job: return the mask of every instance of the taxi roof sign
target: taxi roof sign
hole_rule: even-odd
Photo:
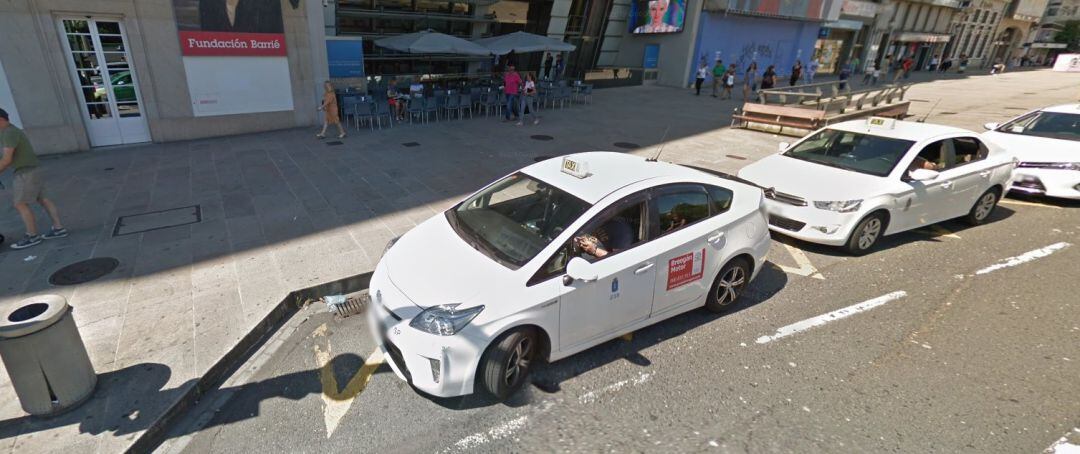
[[[894,129],[896,124],[896,120],[892,118],[876,117],[869,117],[867,120],[867,126],[870,128],[875,128]]]
[[[588,166],[587,162],[580,161],[576,161],[568,157],[564,157],[562,160],[561,170],[562,172],[581,179],[585,178],[589,176]]]

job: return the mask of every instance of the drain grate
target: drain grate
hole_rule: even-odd
[[[113,231],[113,237],[192,224],[201,222],[201,210],[199,204],[190,206],[126,216],[118,218]]]
[[[550,141],[554,139],[554,137],[549,135],[541,135],[537,134],[539,135],[531,135],[530,138],[541,141]]]
[[[343,142],[341,141],[330,141],[326,142],[327,147],[328,146],[338,146],[343,145]]]
[[[52,274],[49,278],[49,284],[61,286],[74,285],[92,281],[100,278],[112,272],[118,267],[119,263],[117,259],[109,257],[99,257],[77,262],[64,267]]]
[[[537,156],[533,158],[534,162],[540,162],[553,158],[553,156],[552,156],[540,155],[542,156]]]
[[[420,146],[420,143],[418,142],[406,142],[401,144],[404,146],[407,147],[415,147]]]
[[[727,154],[726,157],[738,160],[746,160],[747,158],[742,156]]]
[[[628,142],[615,142],[613,145],[616,147],[626,149],[635,149],[640,148],[640,145],[636,143]]]

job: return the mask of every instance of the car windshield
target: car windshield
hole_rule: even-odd
[[[525,265],[589,208],[589,204],[551,185],[521,173],[517,173],[507,177],[461,203],[447,212],[448,220],[462,238],[473,247],[503,264],[516,268]]]
[[[1008,123],[998,128],[999,132],[1022,135],[1042,137],[1073,141],[1080,141],[1080,114],[1075,114],[1043,111],[1023,116]]]
[[[877,176],[887,176],[897,164],[914,142],[859,133],[830,129],[825,129],[815,134],[784,153],[784,156],[824,165]]]

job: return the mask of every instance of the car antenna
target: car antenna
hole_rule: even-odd
[[[663,150],[665,143],[666,138],[670,129],[670,125],[668,125],[661,139],[656,155],[651,158],[646,159],[647,162],[657,162]]]
[[[928,117],[940,102],[942,98],[939,98],[927,113],[920,119],[916,120],[916,122],[921,123],[925,123],[925,122]]]

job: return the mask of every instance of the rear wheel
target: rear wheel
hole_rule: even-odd
[[[482,359],[478,370],[484,390],[493,397],[501,401],[505,400],[521,388],[527,381],[532,361],[536,354],[538,346],[536,333],[532,329],[518,328],[505,333],[489,346]]]
[[[845,246],[846,250],[853,255],[859,256],[870,252],[881,236],[885,229],[885,216],[880,212],[876,212],[869,215],[857,224],[855,228],[852,232]]]
[[[990,189],[981,195],[972,207],[965,219],[966,222],[972,225],[979,225],[984,224],[995,208],[999,200],[998,190]]]
[[[750,266],[744,258],[736,258],[727,263],[717,275],[713,283],[706,301],[705,307],[710,311],[716,313],[723,312],[732,307],[744,290],[750,278]]]

